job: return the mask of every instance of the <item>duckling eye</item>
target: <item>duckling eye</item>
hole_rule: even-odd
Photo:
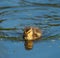
[[[31,32],[29,31],[28,31],[27,34]]]
[[[29,30],[28,29],[27,34],[31,32],[31,30]]]

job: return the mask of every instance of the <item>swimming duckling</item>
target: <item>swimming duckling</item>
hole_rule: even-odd
[[[28,49],[32,49],[33,45],[33,41],[39,39],[42,35],[42,33],[40,29],[35,27],[26,27],[24,30],[24,37],[23,35],[25,42],[25,48]]]

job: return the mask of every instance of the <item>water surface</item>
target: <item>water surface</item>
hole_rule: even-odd
[[[59,56],[60,52],[60,0],[0,0],[0,58],[38,58],[36,57],[41,58],[60,58],[60,54]],[[41,40],[42,38],[42,40],[34,42],[34,46],[32,50],[29,51],[24,48],[24,42],[22,37],[23,33],[23,30],[25,26],[32,26],[39,27],[42,31],[43,34]]]

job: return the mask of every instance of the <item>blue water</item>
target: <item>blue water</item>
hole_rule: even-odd
[[[0,0],[0,58],[60,58],[60,0]],[[43,39],[35,42],[34,43],[33,49],[29,50],[26,50],[24,46],[24,42],[22,37],[23,33],[24,26],[25,27],[27,26],[32,26],[39,27],[42,31],[42,38],[40,39]]]

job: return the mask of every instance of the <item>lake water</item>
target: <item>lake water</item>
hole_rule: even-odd
[[[60,58],[60,0],[0,0],[0,58]],[[24,47],[24,42],[22,36],[23,35],[23,31],[24,27],[26,27],[27,26],[32,26],[39,27],[42,31],[42,38],[40,39],[43,39],[35,42],[34,41],[34,45],[33,49],[29,50],[26,50]]]

